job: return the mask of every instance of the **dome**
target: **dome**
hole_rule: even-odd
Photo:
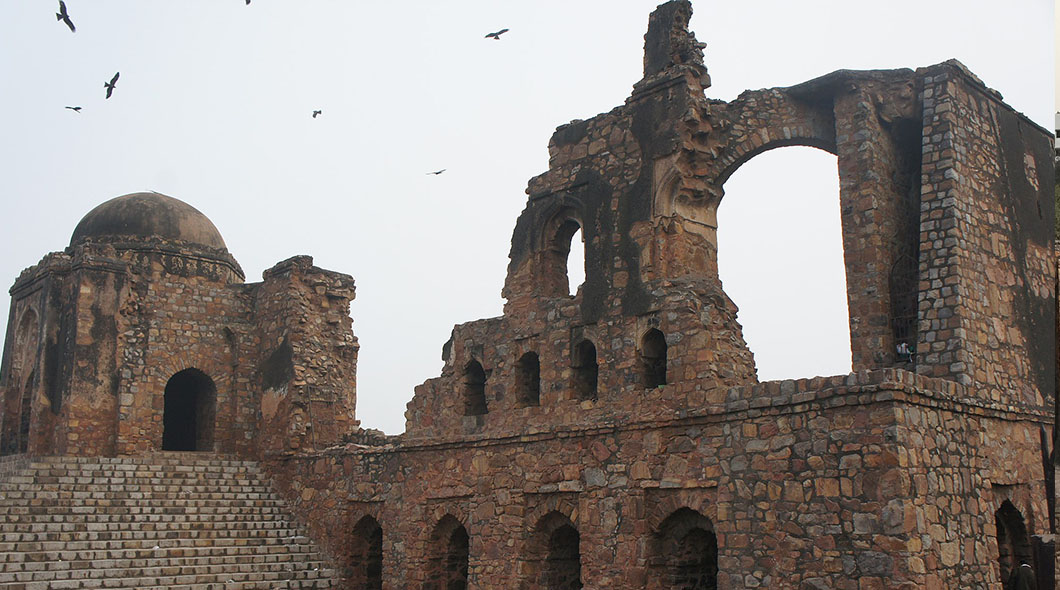
[[[86,240],[123,238],[130,239],[157,237],[167,240],[177,240],[214,249],[227,250],[224,240],[212,222],[198,210],[180,200],[155,192],[140,192],[117,197],[100,204],[84,216],[75,228],[70,242],[71,246]]]

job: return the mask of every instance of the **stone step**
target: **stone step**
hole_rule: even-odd
[[[323,567],[323,560],[310,549],[309,551],[291,551],[284,553],[254,553],[242,555],[226,555],[176,556],[159,551],[160,555],[129,558],[106,557],[92,560],[68,560],[58,557],[65,552],[29,554],[33,559],[0,562],[0,582],[11,576],[2,575],[24,572],[49,572],[75,570],[87,570],[86,577],[109,577],[94,572],[117,569],[134,570],[154,568],[177,568],[185,572],[194,567],[197,574],[209,571],[223,571],[226,565],[242,566],[248,564],[258,565],[266,570],[292,569],[298,564],[302,570],[308,567]]]
[[[255,506],[232,507],[217,506],[189,507],[176,510],[163,507],[135,507],[107,509],[94,508],[88,511],[62,511],[63,506],[14,507],[11,514],[0,514],[0,530],[5,530],[4,522],[9,524],[34,522],[43,523],[62,523],[79,524],[126,520],[134,516],[141,522],[186,521],[247,521],[260,520],[271,521],[284,516],[287,511],[281,506]]]
[[[10,557],[12,560],[0,560],[0,573],[67,570],[162,567],[197,567],[251,564],[310,564],[319,568],[324,562],[311,546],[301,545],[296,547],[284,547],[270,553],[228,552],[209,553],[209,548],[198,548],[202,555],[187,555],[185,551],[177,549],[144,550],[137,552],[126,552],[134,557],[118,557],[115,552],[45,552],[21,554],[0,554],[0,559]],[[77,558],[77,555],[101,553],[103,557]]]
[[[22,492],[28,496],[0,501],[0,506],[8,512],[21,514],[38,513],[47,509],[64,509],[83,514],[110,509],[118,510],[141,509],[142,513],[160,512],[166,509],[176,512],[193,508],[212,508],[221,507],[266,509],[284,507],[282,500],[270,494],[211,494],[201,497],[97,498],[48,497],[45,495],[34,497],[28,492]]]
[[[226,527],[220,530],[209,528],[193,528],[170,526],[139,530],[130,529],[59,531],[25,531],[0,533],[0,545],[7,543],[24,543],[62,541],[152,541],[156,544],[164,540],[181,539],[192,542],[201,542],[220,543],[227,539],[238,539],[246,542],[252,540],[262,543],[273,543],[278,538],[298,537],[301,533],[298,528],[262,525],[251,528]]]
[[[213,545],[202,547],[168,546],[156,548],[103,548],[87,542],[55,543],[38,544],[38,548],[21,551],[0,551],[0,563],[52,561],[62,561],[69,562],[113,559],[205,558],[212,559],[230,558],[236,556],[253,556],[264,555],[270,560],[290,561],[292,553],[281,553],[278,548],[299,548],[304,549],[312,546],[304,541],[280,546],[267,547],[267,551],[262,552],[263,546],[235,545]]]
[[[0,582],[0,589],[47,590],[90,588],[161,588],[184,587],[197,589],[209,584],[221,584],[220,588],[291,588],[284,582],[293,581],[301,582],[318,581],[324,584],[292,586],[300,588],[330,588],[334,571],[316,565],[305,570],[264,567],[260,564],[240,564],[223,571],[193,567],[164,567],[121,569],[70,570],[63,572],[27,572],[7,582]]]
[[[197,453],[163,453],[151,456],[131,458],[93,458],[49,457],[0,460],[0,590],[34,590],[72,588],[184,588],[190,590],[235,590],[333,587],[337,576],[298,526],[292,522],[282,499],[274,493],[256,463]]]

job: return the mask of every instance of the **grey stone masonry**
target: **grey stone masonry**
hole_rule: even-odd
[[[334,587],[334,573],[298,525],[291,520],[284,502],[274,493],[254,462],[227,460],[212,454],[162,453],[140,457],[108,458],[42,457],[2,466],[0,470],[0,590],[115,588],[182,588],[190,590],[326,589]]]

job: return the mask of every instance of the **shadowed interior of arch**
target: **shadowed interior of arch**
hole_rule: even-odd
[[[754,354],[759,380],[769,380],[845,374],[851,371],[850,330],[840,214],[837,157],[820,149],[794,146],[762,152],[743,164],[725,183],[725,193],[718,211],[718,268],[724,290],[739,308],[738,318],[745,340]]]
[[[213,442],[216,398],[216,386],[211,378],[198,369],[185,369],[172,376],[167,383],[164,393],[163,433],[162,450],[183,451],[209,451],[213,449]]]

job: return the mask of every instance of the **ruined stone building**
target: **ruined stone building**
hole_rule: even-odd
[[[361,429],[355,418],[357,344],[348,314],[354,281],[297,256],[275,266],[249,284],[209,219],[181,201],[153,193],[126,195],[99,205],[78,224],[68,247],[25,271],[14,284],[2,369],[1,445],[5,454],[123,457],[180,449],[256,460],[349,588],[942,589],[997,589],[1024,562],[1037,570],[1040,589],[1051,583],[1050,536],[1056,530],[1045,477],[1055,409],[1056,260],[1053,251],[1052,138],[955,60],[913,70],[839,71],[792,87],[747,91],[729,103],[709,98],[702,46],[688,30],[690,2],[674,0],[652,12],[645,41],[644,74],[625,103],[602,115],[558,127],[549,144],[549,170],[529,181],[527,205],[514,225],[502,316],[457,325],[442,349],[444,370],[417,388],[399,437]],[[837,155],[853,373],[762,383],[717,273],[716,213],[729,175],[757,154],[787,146],[811,146]],[[577,231],[584,239],[586,282],[569,296],[566,259]]]

